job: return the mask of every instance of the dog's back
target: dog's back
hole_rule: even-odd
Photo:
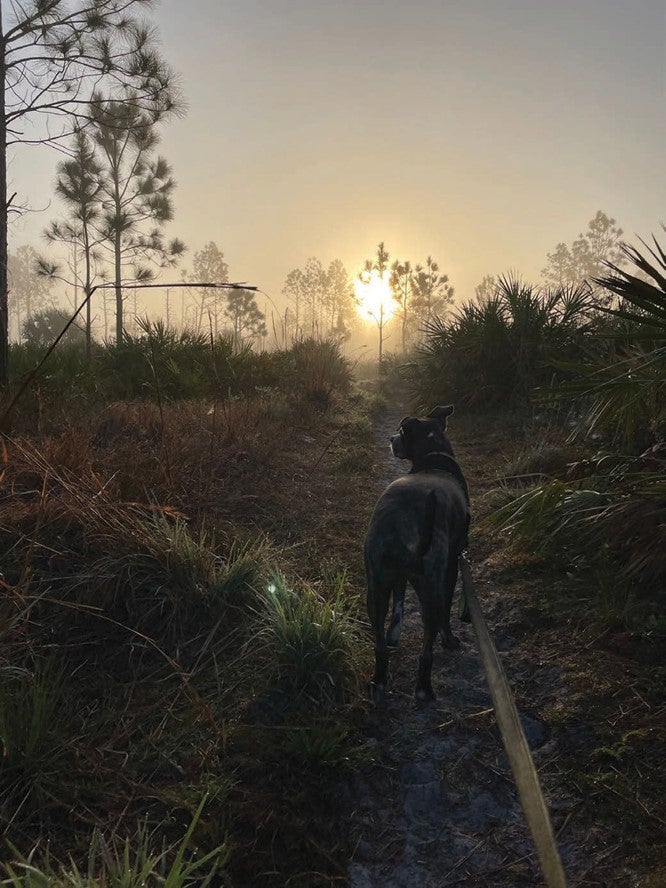
[[[468,509],[465,493],[460,484],[453,476],[439,471],[433,471],[403,476],[392,483],[379,498],[372,516],[365,544],[366,569],[370,569],[374,577],[401,578],[409,582],[450,553],[458,554],[464,549]]]

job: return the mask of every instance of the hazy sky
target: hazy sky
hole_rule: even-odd
[[[337,0],[330,2],[295,0],[161,0],[154,13],[165,56],[180,73],[189,113],[164,127],[161,150],[173,166],[178,185],[172,235],[183,236],[192,253],[213,239],[225,253],[233,279],[254,282],[277,298],[287,272],[314,254],[325,263],[338,256],[353,274],[382,239],[394,257],[421,261],[431,253],[450,277],[459,298],[470,296],[484,274],[516,269],[536,280],[549,252],[560,239],[570,243],[599,208],[615,217],[628,235],[657,233],[659,220],[666,220],[665,119],[666,3],[662,0],[419,0]],[[10,167],[11,187],[38,209],[48,206],[58,154],[40,149],[19,149]],[[10,251],[23,242],[34,242],[57,208],[28,216],[10,230]]]

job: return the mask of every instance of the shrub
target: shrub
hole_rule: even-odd
[[[453,400],[478,409],[496,406],[523,405],[530,402],[530,392],[535,385],[549,381],[553,374],[552,359],[578,351],[582,340],[582,327],[590,307],[588,287],[563,288],[553,292],[540,290],[515,278],[502,278],[494,295],[483,303],[466,302],[449,320],[435,319],[427,328],[425,340],[417,350],[415,359],[404,368],[414,396],[421,408]]]
[[[232,338],[221,336],[215,338],[189,330],[176,331],[160,321],[154,322],[141,321],[139,335],[125,333],[120,343],[94,344],[91,359],[87,361],[84,349],[76,345],[60,344],[43,367],[24,399],[23,414],[32,417],[46,413],[55,424],[56,405],[65,413],[71,413],[73,405],[84,403],[92,396],[107,402],[129,399],[142,399],[162,404],[169,401],[186,400],[226,401],[237,396],[248,398],[264,390],[279,391],[293,399],[305,399],[326,410],[336,395],[348,392],[351,384],[351,369],[337,342],[304,339],[285,351],[257,353],[248,344],[235,349]],[[10,370],[12,381],[18,382],[37,365],[43,356],[43,350],[37,346],[13,344],[10,349]]]
[[[48,348],[67,325],[70,319],[70,314],[53,306],[31,315],[22,324],[22,334],[24,343],[37,348],[44,349]],[[86,331],[79,323],[74,322],[69,328],[61,341],[62,345],[76,346],[84,348],[86,340]]]
[[[308,338],[297,342],[281,355],[281,385],[289,391],[300,391],[312,402],[323,409],[328,409],[335,394],[346,394],[351,387],[352,375],[349,363],[342,354],[339,343],[333,340],[319,340]]]
[[[663,631],[663,577],[666,570],[662,531],[666,522],[666,460],[664,453],[666,347],[666,255],[655,240],[655,249],[648,248],[649,257],[624,244],[623,251],[634,266],[633,272],[609,265],[610,274],[596,282],[623,299],[618,307],[599,309],[618,321],[606,329],[608,349],[591,351],[584,360],[559,364],[572,378],[541,393],[543,398],[554,404],[576,402],[580,413],[572,438],[597,437],[597,446],[604,448],[588,460],[571,465],[566,480],[556,479],[532,489],[500,510],[492,520],[530,548],[566,561],[570,567],[592,569],[602,596],[612,600],[614,613],[631,625]],[[600,580],[611,569],[612,581]]]

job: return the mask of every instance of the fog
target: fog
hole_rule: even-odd
[[[483,277],[513,270],[536,282],[558,242],[571,243],[600,209],[613,218],[629,238],[656,233],[664,216],[664,74],[665,8],[658,0],[543,4],[528,2],[406,2],[313,4],[295,0],[246,0],[235,2],[161,0],[152,14],[165,58],[177,70],[188,113],[161,125],[159,151],[171,164],[177,184],[168,236],[183,238],[188,249],[179,267],[166,274],[173,281],[192,268],[192,256],[212,240],[224,254],[231,280],[249,282],[261,288],[260,309],[277,314],[285,308],[282,290],[287,274],[316,256],[324,266],[339,258],[352,278],[383,241],[394,259],[422,263],[432,255],[455,289],[455,301],[470,298]],[[50,256],[40,232],[63,212],[53,195],[57,151],[20,144],[10,151],[9,188],[30,211],[10,222],[9,254],[25,243]],[[153,315],[165,299],[158,293],[138,302]]]

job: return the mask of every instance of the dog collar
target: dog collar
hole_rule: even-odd
[[[467,484],[461,469],[459,465],[453,456],[445,452],[440,452],[432,452],[428,454],[412,466],[410,474],[432,471],[442,471],[452,476],[460,485],[469,503],[469,496]]]
[[[438,469],[446,471],[461,471],[457,462],[452,455],[444,451],[430,452],[413,465],[412,472],[417,472],[427,470],[433,470]]]

